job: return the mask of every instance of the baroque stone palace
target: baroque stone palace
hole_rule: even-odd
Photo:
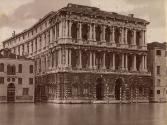
[[[37,22],[35,25],[19,34],[15,35],[15,32],[12,37],[3,42],[3,48],[10,48],[16,55],[23,55],[35,59],[36,86],[35,91],[36,101],[61,102],[75,102],[79,101],[83,102],[87,102],[95,100],[106,100],[110,102],[122,102],[126,101],[137,102],[147,102],[149,99],[149,94],[151,83],[151,75],[147,70],[147,56],[146,33],[146,26],[150,23],[142,19],[135,18],[133,14],[129,14],[128,16],[118,14],[114,12],[108,12],[100,10],[99,8],[79,5],[70,4],[56,12],[51,12]]]

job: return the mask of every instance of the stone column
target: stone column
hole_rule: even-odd
[[[112,67],[114,71],[115,69],[115,53],[113,53],[113,61],[112,59],[113,63],[112,62],[113,65]]]
[[[69,49],[69,67],[71,67],[71,49]]]
[[[124,62],[124,57],[125,57],[123,52],[122,56],[122,60],[121,58],[122,64],[122,66],[121,67],[123,71],[125,69]]]
[[[25,53],[27,56],[28,52],[27,43],[24,44]],[[17,48],[16,50],[16,55],[17,53]]]
[[[37,51],[36,50],[35,38],[33,41],[33,52]],[[23,49],[23,51],[24,51],[24,50]]]
[[[124,28],[122,28],[121,31],[121,44],[125,44],[124,41]]]
[[[68,24],[68,20],[65,21],[66,29],[65,38],[68,38],[68,30],[69,32]]]
[[[125,54],[125,69],[128,70],[128,54]]]
[[[51,27],[50,30],[50,43],[53,43],[53,27]]]
[[[93,24],[93,40],[96,41],[96,24]]]
[[[96,69],[96,52],[93,52],[93,68]]]
[[[106,69],[105,62],[106,57],[106,53],[104,51],[103,56],[103,69]]]
[[[81,41],[82,37],[82,23],[80,21],[79,26],[79,38]]]
[[[22,56],[22,45],[19,46],[20,50],[19,55]]]
[[[65,51],[66,55],[66,60],[65,58],[66,62],[66,65],[65,63],[66,67],[68,67],[69,62],[67,61],[69,60],[68,56],[69,52],[68,54],[68,47]]]
[[[92,40],[92,26],[93,25],[89,24],[89,40]]]
[[[125,32],[125,44],[127,44],[127,43],[128,39],[127,41],[128,35],[128,29],[126,27]]]
[[[57,37],[57,32],[56,34],[57,30],[56,25],[54,25],[54,30],[55,30],[54,34],[55,32],[54,37],[54,41],[56,41]]]
[[[102,39],[101,39],[104,43],[105,41],[105,32],[106,26],[104,24],[102,27]]]
[[[147,55],[145,55],[145,62],[144,60],[145,67],[145,71],[147,71]]]
[[[83,51],[79,50],[79,67],[81,70],[82,66],[82,52]]]
[[[90,60],[89,64],[89,68],[92,69],[92,52],[90,50],[90,57],[89,62]]]
[[[72,23],[73,22],[69,21],[69,38],[73,38],[71,36],[71,31]]]
[[[142,71],[145,71],[145,55],[142,55]]]
[[[59,49],[58,54],[58,67],[60,68],[62,65],[61,66],[62,62],[62,51],[63,50]]]
[[[148,31],[144,30],[144,46],[146,44],[147,40],[147,32]]]
[[[132,56],[134,57],[133,60],[133,71],[136,71],[136,55]]]
[[[133,45],[136,45],[136,30],[134,30],[133,33]]]
[[[112,43],[116,44],[115,43],[115,28],[113,26],[112,31],[113,29],[112,34]]]
[[[142,34],[142,46],[146,45],[145,44],[145,31],[143,29]]]

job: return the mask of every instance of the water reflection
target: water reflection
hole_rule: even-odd
[[[123,105],[115,104],[109,104],[111,105],[103,104],[85,105],[81,104],[71,105],[46,104],[45,104],[0,104],[0,125],[110,125],[162,125],[166,125],[167,123],[167,119],[166,121],[167,115],[167,104],[130,104],[132,105],[126,104],[121,104]]]

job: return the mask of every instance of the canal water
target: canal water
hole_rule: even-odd
[[[26,104],[23,103],[19,104],[0,104],[0,125],[167,125],[167,104],[112,104],[59,104]]]

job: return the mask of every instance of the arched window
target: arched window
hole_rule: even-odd
[[[117,28],[115,30],[115,40],[116,44],[120,44],[120,39],[121,35],[120,30],[121,29]]]
[[[77,67],[78,63],[79,56],[77,50],[72,50],[71,56],[72,60],[71,59],[71,64],[73,68]]]
[[[71,35],[73,39],[77,39],[77,23],[74,22],[72,25],[71,30]]]
[[[95,30],[96,34],[96,41],[100,41],[101,40],[101,36],[102,30],[101,32],[101,27],[98,25]]]
[[[127,37],[127,42],[130,46],[132,44],[132,40],[133,34],[131,30],[128,30]]]
[[[87,24],[83,24],[82,27],[82,39],[85,40],[83,41],[88,40],[88,34],[89,30],[88,32],[89,29]]]
[[[2,63],[0,63],[0,72],[4,72],[4,64]]]
[[[78,95],[78,87],[77,83],[73,83],[75,84],[72,84],[72,95],[73,97],[77,97]]]
[[[140,46],[141,34],[140,30],[139,32],[138,30],[136,33],[136,45],[139,46]]]
[[[106,43],[107,41],[109,44],[110,40],[110,32],[111,34],[110,29],[111,28],[107,27],[105,33],[106,31],[105,36]]]

